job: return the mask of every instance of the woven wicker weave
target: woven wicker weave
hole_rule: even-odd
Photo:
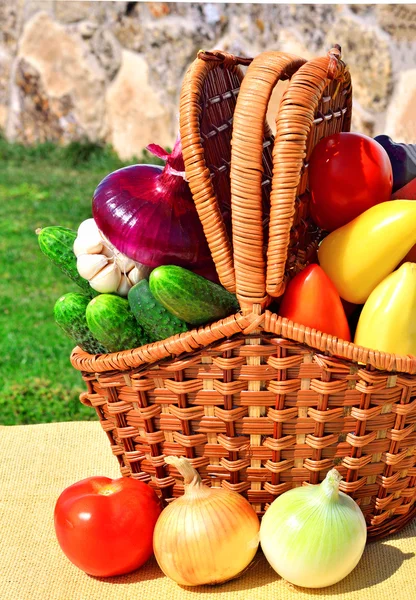
[[[223,320],[141,348],[94,357],[76,348],[71,355],[72,365],[81,371],[89,389],[80,399],[96,409],[124,475],[147,481],[168,501],[184,492],[182,482],[174,468],[163,463],[165,454],[186,455],[212,486],[223,486],[246,495],[260,516],[275,497],[296,485],[320,482],[334,463],[344,477],[340,488],[357,499],[367,520],[370,540],[401,528],[415,514],[416,482],[416,358],[395,356],[363,348],[283,319],[264,308],[283,292],[287,277],[303,267],[315,250],[320,233],[309,221],[307,195],[307,160],[317,140],[331,133],[349,129],[351,113],[351,81],[337,47],[326,57],[308,61],[279,53],[263,53],[251,63],[243,80],[234,113],[231,165],[232,243],[221,216],[221,202],[227,202],[227,183],[220,188],[208,169],[203,137],[204,109],[202,89],[215,63],[199,58],[187,73],[181,99],[181,131],[187,175],[222,283],[231,290],[235,287],[242,311]],[[273,141],[264,123],[266,108],[274,83],[287,76],[291,79],[276,118],[269,232],[264,233],[265,181],[268,177],[264,141]],[[237,60],[226,56],[225,67],[233,70]],[[224,55],[216,53],[216,65],[224,64]],[[225,142],[225,162],[229,163],[229,145]]]

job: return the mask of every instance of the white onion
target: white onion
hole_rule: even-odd
[[[260,530],[261,547],[268,561],[278,574],[291,583],[302,587],[319,588],[333,585],[348,575],[358,563],[365,548],[367,532],[365,520],[359,507],[353,499],[339,490],[339,483],[342,478],[336,469],[332,469],[320,485],[294,488],[278,497],[270,506],[263,517]]]

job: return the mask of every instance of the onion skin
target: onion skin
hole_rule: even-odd
[[[256,554],[259,541],[259,521],[255,512],[247,500],[235,492],[219,488],[210,488],[204,485],[198,475],[188,483],[185,478],[185,494],[172,502],[162,512],[155,527],[153,541],[155,557],[162,571],[179,585],[190,586],[222,583],[236,577],[244,571]]]
[[[110,174],[101,181],[94,193],[92,208],[94,218],[100,230],[118,250],[133,260],[152,268],[162,265],[173,264],[203,273],[209,278],[215,275],[215,270],[203,229],[196,210],[188,184],[183,177],[184,166],[180,141],[178,140],[171,155],[167,155],[167,162],[164,168],[156,165],[134,165],[116,171]]]
[[[263,517],[260,530],[260,538],[262,549],[269,563],[279,575],[294,585],[309,588],[318,588],[330,586],[340,581],[350,573],[358,563],[365,548],[367,533],[365,519],[359,507],[353,499],[338,490],[341,477],[336,470],[332,469],[320,485],[300,487],[289,490],[274,500]]]

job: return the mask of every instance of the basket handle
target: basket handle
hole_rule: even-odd
[[[276,134],[273,152],[273,174],[270,201],[271,205],[270,210],[269,237],[267,260],[266,288],[269,295],[275,297],[281,296],[285,289],[285,271],[290,239],[290,234],[295,212],[296,193],[300,182],[303,164],[306,153],[307,141],[316,113],[317,108],[329,80],[336,80],[346,86],[350,86],[350,77],[347,67],[341,60],[341,46],[336,46],[328,52],[327,56],[308,61],[292,78],[291,83],[282,100],[276,119]],[[343,126],[343,131],[349,131],[352,95],[350,92],[347,96],[347,111]]]
[[[180,100],[180,133],[186,174],[196,207],[221,284],[230,292],[235,293],[235,279],[232,254],[232,248],[222,216],[205,157],[199,129],[199,120],[202,108],[200,102],[206,77],[210,71],[221,66],[238,73],[240,65],[249,65],[253,59],[239,57],[217,50],[209,52],[201,50],[195,60],[188,69],[183,82]]]
[[[259,305],[261,310],[267,303],[264,251],[262,198],[263,150],[267,107],[273,90],[278,81],[290,78],[306,61],[298,56],[280,52],[264,52],[256,57],[248,68],[242,84],[234,112],[232,142],[231,180],[232,229],[234,262],[237,297],[243,312],[251,312],[255,305]]]

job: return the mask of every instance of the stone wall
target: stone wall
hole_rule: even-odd
[[[371,135],[386,133],[398,140],[416,142],[416,5],[318,5],[204,4],[28,0],[0,0],[0,127],[10,139],[31,143],[48,139],[60,142],[84,138],[110,141],[123,158],[129,158],[152,141],[171,146],[176,133],[179,90],[184,73],[199,49],[221,48],[241,55],[254,55],[265,49],[286,50],[308,58],[322,54],[335,43],[339,43],[352,74],[354,86],[354,109],[353,128]],[[278,102],[275,97],[271,113]]]

